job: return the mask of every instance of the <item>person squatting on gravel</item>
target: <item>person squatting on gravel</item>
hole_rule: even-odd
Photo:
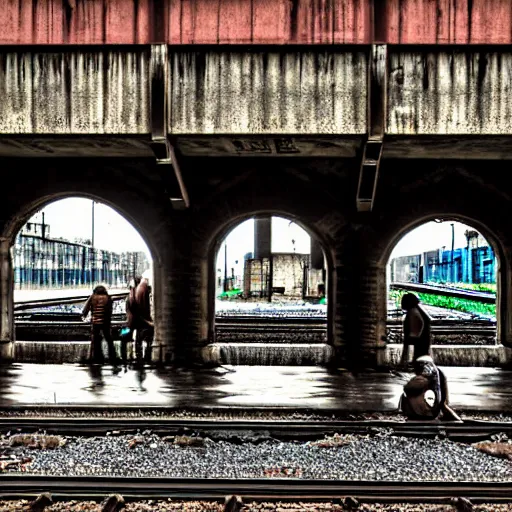
[[[454,421],[461,421],[461,419],[449,405],[447,380],[444,374],[434,363],[432,357],[427,355],[418,357],[414,363],[414,370],[416,374],[404,387],[404,391],[400,399],[399,408],[410,420],[433,420],[438,418],[442,412],[443,420]]]
[[[407,293],[402,296],[401,305],[402,309],[406,311],[403,323],[403,347],[401,359],[401,366],[406,366],[408,361],[409,353],[409,348],[412,344],[414,348],[413,362],[422,356],[429,355],[430,351],[430,327],[431,323],[430,318],[424,310],[419,305],[419,299],[413,293]]]
[[[85,322],[87,315],[91,312],[92,331],[91,350],[91,362],[104,364],[104,357],[102,349],[102,333],[108,345],[109,360],[111,365],[116,366],[116,353],[111,331],[111,322],[113,302],[104,285],[99,285],[94,288],[93,293],[88,299],[82,311],[82,318]]]

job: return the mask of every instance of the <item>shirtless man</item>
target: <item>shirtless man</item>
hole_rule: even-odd
[[[403,324],[403,349],[401,359],[401,366],[406,366],[408,361],[409,348],[412,344],[414,351],[413,360],[415,361],[422,356],[429,355],[431,342],[430,337],[430,318],[419,305],[419,299],[413,293],[407,293],[403,295],[401,303],[402,309],[406,311]]]

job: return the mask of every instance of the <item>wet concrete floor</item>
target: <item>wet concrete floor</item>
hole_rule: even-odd
[[[412,376],[406,373],[397,374],[369,372],[355,375],[343,370],[332,371],[320,367],[246,366],[227,366],[214,369],[183,370],[179,369],[147,369],[143,371],[131,369],[114,374],[110,366],[16,364],[0,366],[0,406],[39,405],[97,405],[110,404],[114,406],[165,406],[183,408],[241,407],[246,408],[281,407],[297,409],[315,409],[390,412],[396,411],[403,384]],[[463,411],[490,411],[508,413],[512,412],[512,371],[488,368],[442,367],[448,378],[451,404],[457,409]]]

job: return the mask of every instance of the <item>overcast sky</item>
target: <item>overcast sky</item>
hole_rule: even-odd
[[[50,225],[50,237],[61,237],[72,241],[77,238],[90,239],[92,232],[92,200],[79,198],[70,198],[57,201],[44,208],[45,222]],[[150,259],[149,249],[135,228],[112,208],[100,203],[95,203],[95,244],[97,248],[119,252],[126,251],[145,251]],[[429,222],[410,232],[396,245],[391,257],[418,254],[425,251],[443,247],[450,248],[452,236],[451,222],[446,221],[441,223]],[[286,219],[273,216],[272,227],[272,252],[293,252],[309,254],[310,250],[310,237],[300,226]],[[227,238],[229,273],[232,266],[237,274],[242,272],[244,254],[254,251],[254,219],[249,219],[234,229]],[[466,246],[465,230],[473,228],[455,221],[454,226],[455,248]],[[224,269],[224,246],[221,246],[216,267]],[[31,218],[31,222],[41,222],[42,218],[41,211]]]
[[[45,223],[50,225],[50,237],[55,238],[61,237],[74,242],[75,238],[91,239],[92,231],[92,201],[84,198],[68,198],[51,203],[32,217],[31,222],[41,222],[43,210],[45,215]],[[94,228],[95,247],[99,249],[121,252],[130,251],[142,251],[147,253],[148,258],[151,258],[149,250],[142,238],[133,226],[113,209],[101,203],[96,202],[94,206],[94,215],[95,219]]]
[[[395,247],[392,253],[391,257],[413,255],[435,249],[441,249],[444,245],[446,250],[450,250],[452,242],[452,222],[446,221],[438,223],[433,221],[422,225],[407,234]],[[455,249],[467,246],[467,241],[464,234],[466,230],[473,230],[473,227],[457,222],[453,222],[454,226],[454,247]]]
[[[395,247],[391,256],[392,258],[400,256],[413,255],[435,249],[439,249],[445,246],[447,250],[451,248],[452,238],[451,221],[439,222],[428,222],[408,233]],[[285,219],[274,217],[272,225],[272,252],[295,252],[308,254],[310,250],[310,237],[301,227]],[[241,224],[230,233],[226,239],[228,254],[228,274],[234,267],[236,275],[242,273],[244,255],[248,252],[254,252],[254,221],[251,219]],[[469,229],[474,229],[469,226],[458,222],[454,222],[454,248],[466,247],[467,243],[464,232]],[[224,245],[222,245],[218,255],[217,268],[224,272]],[[291,242],[295,239],[295,244]]]

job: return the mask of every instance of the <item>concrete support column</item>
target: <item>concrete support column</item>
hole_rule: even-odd
[[[512,348],[512,284],[511,280],[512,276],[512,248],[505,251],[499,262],[499,268],[497,272],[498,289],[497,292],[497,318],[498,324],[497,341],[505,346]]]
[[[386,265],[378,263],[370,253],[373,243],[372,234],[365,234],[360,226],[347,234],[343,242],[342,249],[338,255],[337,274],[337,284],[335,324],[335,348],[347,366],[356,370],[375,367],[379,365],[380,356],[384,355],[386,328]]]
[[[172,354],[172,360],[178,364],[186,364],[198,359],[200,348],[207,344],[208,336],[208,252],[206,247],[201,247],[199,242],[194,237],[193,229],[187,216],[187,212],[183,212],[181,220],[176,213],[176,223],[172,228],[171,248],[169,259],[169,270],[167,274],[167,296],[166,324],[168,328],[167,336],[168,340],[167,344]]]
[[[153,296],[155,331],[154,340],[152,350],[152,361],[160,363],[170,363],[174,358],[174,347],[175,341],[172,334],[172,316],[170,313],[170,300],[172,296],[173,285],[169,266],[153,261],[153,277],[152,292]]]
[[[185,260],[175,261],[172,278],[173,290],[170,307],[171,321],[171,336],[174,340],[174,351],[175,359],[178,364],[189,363],[199,358],[200,349],[208,343],[208,336],[207,265],[206,253],[204,257],[192,255]]]
[[[322,248],[320,244],[316,238],[312,236],[310,243],[310,252],[311,268],[315,270],[324,270],[324,256]]]
[[[359,302],[358,307],[360,347],[363,364],[368,367],[377,367],[384,364],[387,328],[387,298],[386,265],[375,262],[370,262],[360,269],[359,286]]]
[[[11,362],[14,360],[14,330],[13,307],[13,275],[12,262],[10,252],[10,240],[1,237],[0,242],[0,363]]]
[[[271,252],[271,216],[265,216],[263,217],[255,217],[254,232],[254,259],[270,258]]]

